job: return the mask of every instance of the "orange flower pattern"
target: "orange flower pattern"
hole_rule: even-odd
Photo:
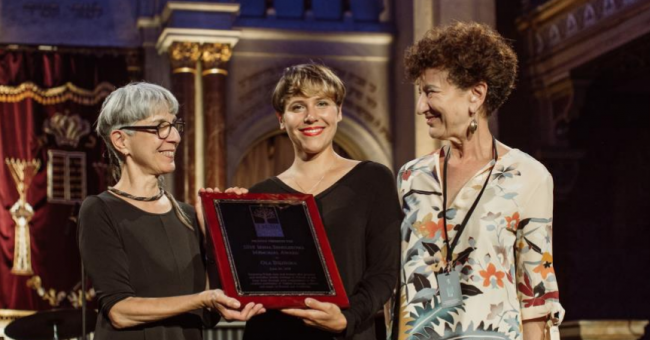
[[[491,262],[488,266],[487,270],[483,270],[479,271],[479,273],[484,279],[483,284],[484,288],[490,286],[491,282],[491,278],[494,276],[496,280],[496,284],[500,287],[502,288],[504,287],[503,280],[505,273],[501,271],[497,271],[495,266]]]
[[[506,228],[511,231],[515,231],[516,233],[520,220],[519,212],[515,212],[512,216],[506,216],[505,218],[507,225],[506,223]]]
[[[542,255],[542,260],[541,258],[540,264],[533,269],[533,272],[538,273],[540,273],[543,279],[546,279],[549,274],[554,274],[553,262],[553,258],[551,254],[548,252],[544,252]]]
[[[407,163],[397,176],[399,193],[402,199],[405,218],[402,224],[402,281],[397,296],[401,296],[398,329],[394,329],[400,339],[410,340],[472,337],[522,340],[521,324],[523,320],[552,315],[563,315],[554,271],[551,240],[552,222],[553,183],[550,174],[541,164],[528,155],[516,149],[512,149],[494,164],[490,163],[476,173],[459,192],[453,202],[448,203],[447,211],[443,209],[441,175],[439,167],[439,151]],[[441,303],[441,294],[436,275],[449,267],[459,273],[463,302],[461,306],[449,307]],[[456,226],[461,224],[493,165],[493,172],[479,204],[460,237]],[[447,249],[443,229],[447,230],[450,242],[459,237],[450,264],[446,259]],[[447,214],[447,226],[444,225],[443,214]]]
[[[421,221],[413,223],[413,227],[423,238],[433,238],[441,232],[444,224],[444,218],[439,218],[437,222],[432,222],[433,213],[428,213]],[[454,228],[452,224],[447,224],[447,230],[449,231]]]

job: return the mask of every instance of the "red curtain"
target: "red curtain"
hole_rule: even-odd
[[[106,162],[102,143],[96,136],[93,129],[103,99],[114,87],[123,85],[129,81],[125,55],[118,52],[100,54],[90,51],[81,53],[29,50],[0,50],[0,203],[2,207],[0,211],[0,309],[43,310],[53,308],[53,304],[43,299],[33,287],[28,287],[27,282],[35,276],[39,276],[46,295],[51,290],[63,300],[58,307],[71,306],[67,296],[81,280],[75,221],[78,205],[73,199],[64,202],[48,200],[48,161],[52,152],[64,160],[70,154],[77,155],[69,160],[74,166],[80,157],[85,157],[85,167],[68,167],[70,177],[80,178],[78,171],[85,172],[86,195],[96,194],[105,188],[106,183],[101,164]],[[15,224],[9,210],[19,198],[17,188],[5,160],[9,158],[24,160],[40,160],[41,165],[27,192],[26,200],[34,208],[34,215],[30,223],[32,275],[27,276],[11,274],[13,264]],[[65,178],[51,175],[50,181],[56,186]],[[79,186],[73,183],[70,187],[77,191]]]

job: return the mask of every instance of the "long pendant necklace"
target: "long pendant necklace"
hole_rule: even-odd
[[[325,171],[321,177],[317,182],[316,184],[312,186],[309,190],[305,190],[296,179],[294,176],[293,180],[296,183],[303,193],[311,194],[312,193],[314,189],[316,189],[321,182],[322,182],[326,175],[332,168],[335,162],[332,162],[332,163],[329,168]]]
[[[454,229],[457,229],[456,235],[450,245],[450,242],[447,231],[447,208],[448,210],[447,201],[447,179],[448,177],[447,172],[449,159],[451,158],[451,145],[445,153],[443,176],[443,234],[445,243],[447,247],[447,271],[449,272],[455,267],[452,262],[453,252],[467,224],[482,196],[488,184],[494,168],[498,160],[498,151],[495,138],[492,136],[492,143],[493,161],[486,179],[478,195],[470,208],[466,214],[461,224],[457,225]]]
[[[153,196],[145,197],[139,196],[135,196],[123,191],[117,189],[113,187],[109,186],[107,191],[109,191],[123,197],[138,201],[147,201],[145,202],[159,200],[164,194],[164,189],[161,187],[159,187],[159,193]]]

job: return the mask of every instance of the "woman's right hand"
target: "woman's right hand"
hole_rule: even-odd
[[[216,289],[214,290],[208,290],[200,293],[205,308],[209,308],[218,311],[226,321],[231,321],[235,320],[240,321],[246,321],[256,315],[264,313],[266,311],[263,305],[250,302],[243,309],[238,310],[241,306],[240,302],[233,298],[226,296],[221,289]]]
[[[225,193],[234,193],[238,195],[246,194],[248,193],[248,189],[239,187],[231,187],[227,189],[226,188]]]
[[[195,209],[197,216],[197,220],[202,233],[206,236],[205,229],[205,223],[203,214],[203,210],[201,198],[197,195],[195,202]],[[226,189],[225,193],[234,193],[238,195],[245,194],[249,192],[246,188],[234,187]],[[216,188],[203,188],[199,189],[199,194],[203,192],[214,193],[221,193],[220,188],[214,187]]]

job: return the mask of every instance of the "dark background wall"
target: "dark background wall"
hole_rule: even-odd
[[[554,257],[562,303],[566,310],[566,320],[650,319],[650,285],[647,280],[650,268],[650,219],[647,215],[650,210],[650,54],[650,37],[645,36],[571,71],[571,77],[584,95],[584,101],[575,102],[577,113],[561,132],[566,144],[562,149],[578,153],[576,181],[567,195],[556,197],[554,212]],[[522,37],[517,33],[514,19],[521,14],[521,8],[511,3],[497,2],[498,31],[514,41],[521,63],[518,87],[499,113],[500,139],[505,143],[535,155],[546,146],[535,124],[539,120],[537,102],[530,85],[530,75],[526,74],[526,67],[529,63]],[[650,339],[647,329],[645,339]]]

